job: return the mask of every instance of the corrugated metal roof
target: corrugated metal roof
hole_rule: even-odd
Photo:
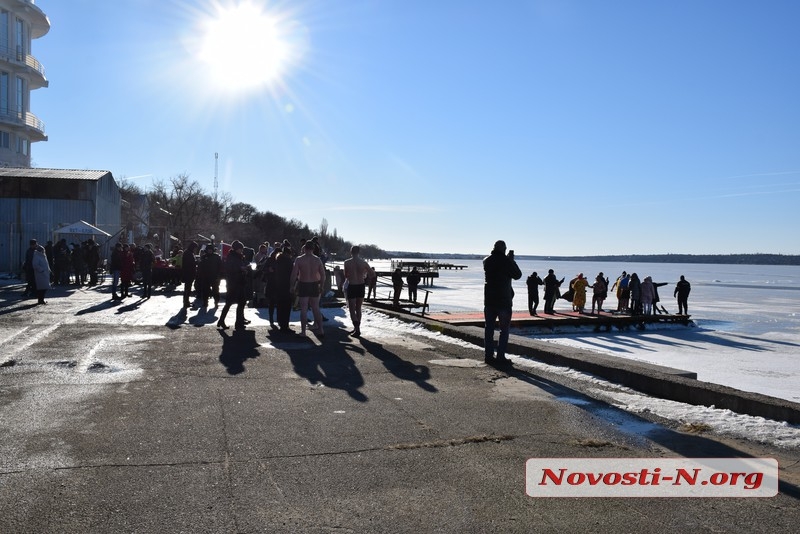
[[[82,180],[99,180],[111,172],[104,170],[85,170],[63,169],[29,168],[0,167],[0,177],[25,178],[40,178],[59,179]]]

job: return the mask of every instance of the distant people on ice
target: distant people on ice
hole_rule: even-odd
[[[647,276],[641,284],[641,310],[644,315],[652,315],[652,310],[653,301],[655,294],[655,289],[651,277]]]
[[[406,280],[408,287],[408,297],[409,301],[413,302],[417,302],[417,289],[419,284],[421,280],[421,276],[416,266],[415,266],[407,276]]]
[[[628,285],[630,292],[630,306],[629,308],[632,315],[641,315],[641,282],[637,273],[632,273],[630,276],[630,280]]]
[[[545,284],[539,276],[537,272],[533,272],[526,280],[528,299],[528,308],[530,316],[537,316],[537,309],[540,301],[539,296],[539,286]]]
[[[490,254],[483,261],[485,279],[484,290],[485,350],[485,363],[492,365],[506,365],[510,363],[505,355],[508,341],[512,312],[514,292],[512,286],[512,280],[518,280],[523,275],[514,258],[514,250],[509,251],[506,255],[507,246],[503,240],[497,240]],[[494,333],[496,323],[499,323],[500,332],[495,355]]]
[[[602,307],[603,303],[607,297],[609,279],[605,278],[603,272],[600,272],[596,277],[593,285],[591,286],[593,290],[592,303],[592,309],[591,313],[594,314],[596,306],[598,313],[603,311]]]
[[[630,296],[629,287],[630,277],[624,270],[621,275],[616,280],[611,290],[614,291],[618,301],[617,312],[622,312],[627,310]]]
[[[559,288],[564,281],[564,278],[558,281],[553,269],[549,269],[548,274],[545,278],[544,283],[545,288],[544,297],[545,302],[544,309],[544,314],[554,314],[554,306],[556,301],[560,296]]]
[[[586,289],[589,285],[583,274],[584,273],[579,273],[572,283],[570,288],[573,292],[572,305],[573,303],[573,310],[580,313],[584,313],[586,301]]]
[[[393,304],[395,307],[399,307],[400,296],[404,284],[402,272],[400,268],[401,267],[397,267],[391,276],[393,288]]]
[[[686,280],[684,275],[681,275],[679,280],[676,285],[673,295],[677,298],[678,308],[678,315],[688,315],[688,297],[691,290],[691,284]]]

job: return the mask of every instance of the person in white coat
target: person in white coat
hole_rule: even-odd
[[[46,256],[44,246],[38,245],[35,250],[32,259],[32,264],[35,280],[36,292],[38,300],[37,304],[46,304],[44,297],[46,292],[50,287],[51,270]]]
[[[652,315],[652,306],[654,297],[656,293],[655,287],[650,276],[647,276],[641,284],[641,302],[643,309],[643,313],[646,315]]]

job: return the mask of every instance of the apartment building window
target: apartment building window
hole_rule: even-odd
[[[10,44],[9,41],[9,12],[6,10],[0,10],[0,49],[6,54]]]
[[[17,144],[16,142],[16,152],[26,156],[28,155],[28,146],[29,142],[26,138],[18,137],[16,138]]]
[[[5,72],[0,72],[0,114],[4,115],[8,115],[9,109],[9,73]]]
[[[19,18],[16,18],[15,30],[15,41],[16,47],[17,61],[23,61],[26,53],[25,46],[25,35],[24,28],[25,28],[23,20]]]
[[[0,131],[0,148],[9,149],[10,147],[10,133],[5,131]]]
[[[16,80],[16,111],[19,117],[21,117],[25,110],[24,101],[25,91],[24,93],[25,86],[24,79],[18,76],[17,75]]]

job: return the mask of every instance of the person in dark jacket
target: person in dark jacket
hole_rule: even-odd
[[[244,245],[236,239],[232,244],[225,261],[224,268],[226,283],[226,301],[217,324],[217,328],[226,329],[225,319],[229,310],[233,304],[237,305],[236,313],[235,330],[245,329],[244,311],[249,291],[246,285],[249,279],[246,271],[250,271],[250,264],[246,261],[243,253]],[[184,256],[184,269],[186,260]]]
[[[421,280],[421,276],[419,272],[416,267],[413,267],[411,271],[408,275],[406,279],[408,287],[409,300],[413,302],[417,302],[417,289],[419,284]]]
[[[550,269],[544,280],[545,289],[544,294],[545,305],[544,314],[554,314],[554,305],[559,296],[559,288],[566,278],[563,278],[559,281],[554,273],[554,269]]]
[[[393,287],[393,304],[395,307],[399,307],[399,303],[402,290],[404,284],[402,271],[398,266],[391,276]]]
[[[34,253],[38,245],[37,239],[31,239],[29,242],[29,247],[26,251],[25,259],[23,265],[23,269],[26,276],[26,286],[22,297],[31,297],[35,296],[36,292],[35,275],[32,262]]]
[[[205,309],[208,305],[208,299],[213,297],[215,308],[219,305],[219,287],[220,277],[223,271],[223,261],[213,245],[207,245],[201,258],[197,270],[197,276],[196,285],[201,305]]]
[[[148,242],[139,254],[138,263],[142,278],[142,287],[143,285],[142,299],[148,299],[151,297],[153,278],[153,267],[155,260],[155,256],[152,250],[152,245]]]
[[[112,275],[112,301],[120,300],[123,298],[117,292],[119,285],[121,273],[123,266],[123,252],[121,243],[117,243],[111,254],[109,267]]]
[[[280,252],[280,248],[274,248],[265,261],[262,272],[265,288],[265,296],[267,301],[269,321],[271,328],[275,328],[275,313],[277,305],[277,291],[275,275],[275,265],[277,260],[277,256]]]
[[[294,257],[292,249],[290,245],[284,243],[281,252],[276,255],[274,266],[274,291],[276,303],[277,323],[281,332],[293,332],[289,326],[292,303],[292,296],[291,275],[293,268]]]
[[[198,249],[198,243],[193,241],[189,244],[182,257],[181,275],[184,286],[183,297],[183,308],[190,308],[190,298],[192,290],[192,286],[195,280],[197,273],[197,261],[195,255]]]
[[[86,264],[89,275],[89,286],[96,286],[98,283],[98,269],[100,265],[100,249],[96,242],[92,239],[87,240],[86,257]]]
[[[662,308],[663,311],[659,311],[659,307],[658,303],[660,302],[660,297],[658,292],[658,288],[664,286],[668,284],[667,282],[659,283],[653,282],[654,290],[654,294],[652,303],[653,305],[653,314],[664,313],[668,313]]]
[[[527,279],[526,281],[528,297],[528,308],[531,316],[536,316],[538,315],[536,311],[540,301],[539,296],[539,286],[545,284],[539,276],[537,272],[533,272]]]
[[[629,285],[630,293],[630,307],[631,315],[639,315],[642,313],[641,290],[641,282],[637,273],[632,273],[630,279]]]
[[[492,253],[483,260],[485,277],[484,292],[485,346],[485,362],[489,364],[504,364],[509,363],[505,355],[509,334],[512,312],[514,292],[512,286],[512,280],[519,280],[523,274],[514,259],[514,253],[513,249],[506,256],[506,243],[499,239],[494,245]],[[497,347],[497,355],[494,354],[494,332],[496,322],[499,322],[500,332]]]
[[[684,275],[680,275],[680,280],[676,283],[676,287],[674,291],[674,296],[677,297],[678,307],[679,311],[678,312],[679,315],[688,315],[688,298],[691,288],[690,283],[685,279]]]

